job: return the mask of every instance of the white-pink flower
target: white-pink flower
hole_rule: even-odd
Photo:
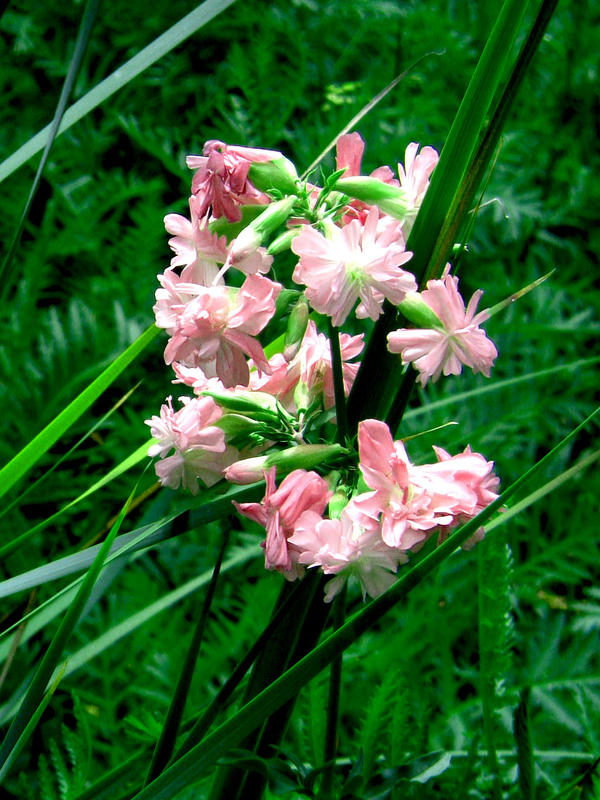
[[[272,467],[265,475],[266,485],[265,495],[261,503],[233,503],[240,513],[266,528],[267,536],[263,545],[265,552],[265,568],[276,569],[284,574],[289,580],[293,580],[303,574],[303,568],[297,564],[297,549],[288,547],[288,540],[293,532],[297,519],[308,510],[321,516],[332,494],[326,481],[314,472],[301,469],[295,470],[285,477],[277,489],[275,484],[276,468]]]
[[[155,464],[156,473],[162,485],[175,490],[181,485],[193,494],[198,494],[200,479],[206,486],[211,486],[222,478],[223,469],[237,457],[236,451],[226,447],[224,432],[213,425],[222,416],[222,411],[211,398],[179,398],[184,406],[178,411],[174,412],[170,396],[162,406],[159,415],[145,421],[157,442],[150,447],[148,453],[150,457],[159,456],[161,460]],[[173,454],[167,455],[173,450]]]
[[[241,206],[247,204],[266,204],[270,202],[270,197],[256,189],[248,179],[248,173],[252,162],[263,163],[282,157],[278,152],[252,148],[228,145],[217,140],[206,141],[202,156],[191,155],[186,158],[188,167],[196,170],[192,182],[192,191],[198,200],[197,213],[200,218],[204,217],[211,207],[213,216],[217,218],[224,216],[231,222],[241,221]]]
[[[439,160],[439,155],[435,149],[429,146],[422,147],[421,152],[417,154],[419,143],[411,142],[406,148],[404,166],[398,163],[398,170],[401,187],[405,191],[408,207],[407,218],[405,222],[405,234],[408,235],[429,186],[429,180],[432,172]]]
[[[407,293],[416,289],[415,277],[400,267],[412,258],[412,253],[406,251],[400,223],[380,225],[378,208],[371,208],[363,225],[356,219],[341,228],[330,226],[326,236],[307,225],[292,242],[291,248],[300,258],[293,275],[293,281],[306,286],[306,297],[314,309],[331,317],[335,326],[341,326],[359,298],[360,302],[356,312],[357,317],[378,319],[385,297],[397,306]]]
[[[479,325],[489,317],[487,309],[475,314],[482,293],[479,289],[473,295],[466,309],[462,298],[458,291],[458,278],[450,275],[447,267],[441,280],[430,280],[421,295],[422,300],[431,308],[440,320],[440,327],[428,329],[400,329],[388,334],[388,349],[393,353],[400,353],[404,364],[412,363],[419,372],[419,381],[424,387],[430,377],[434,383],[442,373],[446,375],[461,373],[463,363],[475,372],[481,372],[487,377],[498,353],[496,347]]]
[[[380,525],[382,539],[388,545],[405,551],[419,546],[437,526],[451,524],[453,517],[445,494],[431,491],[431,487],[413,481],[412,476],[414,468],[401,441],[393,441],[388,425],[378,420],[368,419],[360,422],[358,431],[360,468],[366,483],[373,491],[353,497],[353,505],[349,512],[368,529],[377,529]]]
[[[354,576],[360,583],[364,596],[377,597],[394,582],[398,563],[407,561],[407,556],[399,550],[388,547],[382,540],[378,532],[365,529],[352,517],[347,506],[342,512],[339,519],[324,519],[313,511],[305,511],[296,522],[293,535],[287,541],[298,551],[297,562],[311,568],[320,567],[324,574],[337,576],[326,584],[325,602],[330,602],[350,576]]]
[[[310,319],[299,351],[290,362],[286,361],[282,354],[277,354],[268,361],[273,373],[269,376],[260,376],[253,372],[251,376],[251,388],[267,392],[276,396],[287,410],[295,412],[294,391],[299,383],[304,384],[308,396],[312,399],[321,395],[324,409],[332,408],[335,404],[330,342],[326,336],[318,332],[314,322]],[[340,337],[340,345],[345,394],[348,396],[360,364],[349,361],[361,353],[364,345],[364,334],[353,336],[342,333]]]
[[[175,328],[165,350],[165,360],[167,364],[177,361],[188,367],[201,367],[207,377],[219,377],[225,386],[247,385],[249,380],[249,370],[246,356],[250,357],[261,371],[271,372],[262,347],[255,337],[267,324],[275,312],[275,300],[282,286],[259,275],[248,276],[241,288],[237,290],[223,286],[197,287],[196,296],[186,304],[177,316]]]

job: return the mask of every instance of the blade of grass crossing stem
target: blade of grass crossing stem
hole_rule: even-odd
[[[66,667],[66,661],[60,669],[56,677],[53,681],[29,720],[20,736],[6,760],[0,769],[0,784],[8,773],[13,764],[30,737],[43,713],[50,702],[64,675]]]
[[[600,412],[599,407],[547,454],[512,484],[492,503],[477,516],[457,530],[443,543],[402,576],[385,592],[351,617],[343,626],[333,633],[201,742],[170,766],[151,784],[135,795],[134,800],[170,800],[179,791],[201,778],[207,768],[229,749],[235,747],[277,709],[286,702],[393,607],[463,543],[527,482],[532,478]]]
[[[7,493],[55,443],[70,427],[157,336],[160,329],[152,325],[116,359],[53,420],[7,464],[0,471],[0,497]]]
[[[58,130],[59,135],[89,113],[140,74],[200,29],[232,4],[236,0],[207,0],[192,11],[126,62],[69,108],[65,113]],[[0,182],[10,175],[30,158],[44,148],[51,126],[47,126],[0,164]]]
[[[68,503],[52,515],[18,536],[10,542],[0,548],[0,559],[6,557],[25,543],[29,538],[55,521],[65,513],[83,500],[126,472],[148,456],[148,449],[153,440],[150,440],[142,445],[132,454],[76,498]]]
[[[10,273],[11,265],[15,251],[19,244],[24,226],[41,179],[42,173],[61,121],[87,46],[95,20],[100,0],[88,0],[85,8],[68,71],[60,95],[54,117],[50,126],[47,141],[31,189],[7,252],[0,268],[0,283],[2,287],[0,294],[0,302],[4,301],[10,291],[13,282]]]
[[[34,675],[23,700],[0,748],[0,768],[12,757],[13,752],[26,728],[29,721],[42,699],[52,675],[58,664],[70,636],[78,621],[101,571],[112,544],[125,516],[128,506],[135,494],[137,488],[136,484],[92,565],[86,574],[76,595],[46,651]]]
[[[189,691],[197,659],[202,642],[205,628],[217,583],[224,555],[229,539],[229,530],[226,530],[212,575],[205,599],[202,605],[194,632],[167,714],[160,736],[153,754],[146,781],[146,785],[156,778],[162,771],[172,756]]]
[[[506,67],[527,3],[522,0],[505,0],[503,6],[473,74],[457,113],[407,243],[407,249],[412,251],[411,270],[420,282],[425,274],[437,239],[483,131],[487,114],[499,85],[506,72]],[[387,335],[395,326],[396,310],[386,301],[383,313],[373,329],[349,398],[348,409],[351,432],[355,431],[359,419],[375,416],[382,397],[394,396],[389,387],[397,382],[397,358],[387,352]],[[378,385],[381,391],[372,392],[373,385]]]

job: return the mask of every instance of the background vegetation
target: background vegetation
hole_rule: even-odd
[[[184,157],[212,139],[281,150],[304,169],[351,116],[393,77],[430,52],[358,127],[367,142],[364,171],[401,160],[410,140],[441,148],[499,3],[306,0],[233,5],[56,140],[13,266],[14,281],[0,310],[0,404],[3,416],[0,463],[7,461],[151,322],[156,276],[170,259],[162,218],[168,212],[185,213],[190,180]],[[382,796],[394,778],[405,778],[399,797],[488,796],[485,774],[470,753],[486,746],[482,742],[479,661],[487,651],[495,660],[502,702],[495,720],[508,797],[517,797],[512,713],[524,687],[531,687],[530,711],[540,797],[549,798],[575,780],[600,754],[600,688],[597,514],[600,485],[596,463],[498,530],[478,550],[451,558],[432,580],[345,654],[340,748],[357,797]],[[554,267],[553,278],[485,326],[500,352],[493,383],[598,355],[600,288],[598,280],[598,59],[600,32],[593,3],[565,0],[559,6],[520,93],[466,251],[461,254],[461,287],[465,296],[482,285],[486,304],[492,305]],[[187,596],[66,675],[6,786],[6,798],[74,798],[92,781],[159,733],[190,634],[191,601]],[[254,541],[257,556],[229,570],[219,588],[189,704],[198,709],[215,691],[266,621],[282,581],[262,568],[259,530],[237,519],[197,527],[193,512],[175,519],[172,538],[114,567],[70,644],[73,653],[211,567],[225,524],[236,530],[234,547]],[[468,443],[494,461],[506,486],[598,405],[597,364],[586,364],[424,412],[420,406],[487,384],[479,375],[447,379],[415,396],[403,436],[453,420],[460,424],[408,443],[413,460],[423,459],[434,442],[455,453]],[[84,491],[148,439],[147,419],[171,391],[160,337],[53,450],[33,476],[40,476],[134,385],[137,390],[42,484],[1,519],[1,543],[26,530]],[[0,19],[1,160],[50,121],[68,68],[83,5],[13,1]],[[101,7],[74,91],[76,100],[194,7],[190,2],[112,0]],[[80,504],[3,561],[2,579],[26,571],[100,540],[133,485],[129,473]],[[323,674],[302,693],[283,750],[296,761],[274,765],[271,789],[276,796],[310,786],[303,774],[321,763],[326,684]],[[39,632],[27,630],[16,654],[5,643],[2,697],[7,703],[48,641],[51,625]],[[0,194],[0,241],[7,247],[33,180],[36,158],[4,180]],[[180,501],[172,492],[157,489],[149,470],[137,490],[142,499],[128,519],[129,530],[159,518]],[[67,582],[65,578],[1,601],[0,623],[6,627]],[[558,475],[593,451],[593,432],[581,434],[544,477]],[[487,604],[496,626],[478,633],[478,603]],[[573,796],[599,797],[598,784],[587,777]]]

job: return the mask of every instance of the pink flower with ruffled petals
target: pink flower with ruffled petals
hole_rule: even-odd
[[[356,312],[356,317],[377,319],[385,297],[397,306],[407,293],[416,289],[414,276],[400,267],[412,258],[412,253],[406,251],[400,223],[378,227],[379,213],[376,207],[369,211],[364,226],[356,219],[341,228],[329,227],[327,237],[307,225],[292,242],[291,248],[300,258],[292,279],[297,283],[306,285],[306,297],[314,309],[331,317],[335,326],[341,326],[360,297],[360,303]]]
[[[248,173],[252,163],[262,163],[278,159],[282,155],[274,151],[228,145],[217,140],[212,140],[205,143],[202,156],[191,155],[186,158],[188,167],[196,170],[192,182],[192,191],[198,200],[197,211],[198,218],[203,218],[211,207],[213,216],[217,218],[224,216],[231,222],[241,221],[241,206],[248,204],[267,204],[271,201],[267,195],[256,189],[248,179]]]
[[[247,385],[249,380],[249,370],[246,356],[250,357],[261,371],[270,372],[270,368],[264,354],[263,348],[255,337],[267,324],[275,312],[275,300],[282,286],[261,276],[254,275],[247,278],[241,288],[237,290],[222,286],[198,287],[197,296],[187,303],[177,318],[175,330],[165,348],[165,363],[170,364],[174,361],[181,362],[184,367],[200,367],[208,377],[219,377],[225,386]]]
[[[347,506],[342,512],[339,519],[324,519],[313,511],[305,511],[296,522],[293,534],[287,542],[298,551],[297,562],[311,568],[320,567],[324,574],[337,576],[326,584],[325,602],[330,602],[340,590],[349,576],[354,576],[360,583],[364,596],[377,597],[394,582],[398,563],[407,561],[406,555],[396,548],[388,547],[377,533],[366,529],[353,519]]]
[[[331,351],[329,340],[325,335],[318,333],[315,323],[310,319],[299,351],[289,363],[281,353],[276,354],[268,361],[273,374],[267,376],[260,376],[256,373],[251,374],[251,388],[269,393],[277,397],[286,409],[295,414],[294,392],[299,383],[303,383],[310,398],[321,396],[323,400],[323,408],[327,410],[335,405]],[[364,334],[353,336],[342,333],[340,337],[340,345],[345,395],[348,396],[360,365],[349,361],[361,353],[364,346]]]
[[[408,235],[429,186],[429,180],[432,173],[439,160],[439,155],[435,149],[429,146],[422,147],[421,152],[417,154],[419,143],[412,142],[406,148],[404,165],[398,164],[400,183],[406,194],[408,209],[407,218],[405,224],[405,233]]]
[[[492,341],[487,338],[485,331],[479,328],[479,324],[490,317],[487,309],[475,314],[482,293],[481,289],[474,293],[466,309],[462,298],[458,291],[458,278],[450,275],[448,265],[441,280],[428,280],[426,291],[421,292],[421,298],[436,314],[440,321],[440,327],[429,329],[400,329],[388,334],[388,349],[393,353],[400,353],[404,364],[412,362],[420,374],[418,380],[424,387],[430,377],[434,383],[442,373],[446,375],[461,373],[463,364],[471,368],[475,373],[481,372],[487,377],[498,353]]]
[[[366,483],[373,491],[353,497],[353,506],[348,512],[367,529],[376,529],[380,524],[382,540],[388,545],[403,550],[410,550],[420,545],[436,526],[450,524],[453,520],[446,496],[428,491],[429,487],[420,486],[412,480],[413,466],[410,462],[402,442],[393,440],[387,425],[379,420],[370,419],[360,422],[358,431],[360,468]]]
[[[276,569],[284,574],[287,579],[293,580],[303,574],[303,568],[297,564],[297,549],[289,547],[288,542],[298,519],[305,511],[315,512],[320,518],[332,494],[326,481],[315,472],[298,469],[286,476],[277,489],[275,484],[276,468],[272,467],[265,475],[266,485],[266,493],[261,503],[233,503],[240,513],[266,528],[267,539],[263,544],[265,552],[265,568]]]
[[[173,411],[170,396],[160,409],[160,415],[145,421],[150,427],[152,436],[159,441],[151,446],[148,453],[150,457],[159,456],[161,460],[156,463],[156,473],[162,485],[175,490],[181,485],[193,494],[198,494],[200,480],[207,486],[212,486],[223,477],[223,469],[238,457],[236,450],[226,447],[224,432],[213,425],[221,416],[222,412],[212,398],[179,398],[184,405],[178,412]],[[171,455],[167,455],[171,450],[176,451]]]
[[[351,177],[360,175],[360,169],[365,143],[359,133],[353,132],[339,137],[336,144],[336,170],[347,168],[343,177]],[[355,199],[348,204],[346,214],[342,217],[344,224],[348,223],[353,219],[357,219],[364,225],[370,206]],[[395,178],[391,169],[387,166],[381,166],[370,173],[370,176],[390,185],[400,186],[399,181]]]

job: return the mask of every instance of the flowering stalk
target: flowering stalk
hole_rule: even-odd
[[[341,445],[345,445],[348,435],[348,429],[346,405],[346,400],[344,390],[344,383],[342,369],[342,360],[340,347],[339,330],[329,321],[329,337],[331,352],[336,413],[337,433],[338,440]]]

